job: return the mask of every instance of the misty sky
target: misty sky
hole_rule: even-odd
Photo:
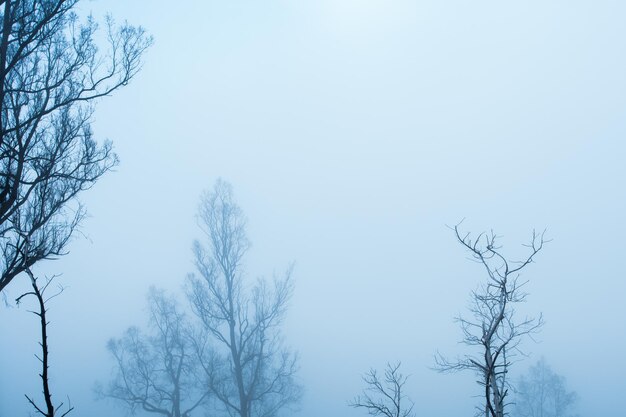
[[[503,251],[513,258],[522,257],[534,227],[553,239],[525,271],[529,298],[519,313],[544,316],[546,324],[535,341],[522,345],[530,357],[513,366],[517,376],[542,356],[578,392],[580,416],[617,416],[623,411],[626,329],[626,282],[621,261],[625,253],[626,105],[626,3],[619,1],[565,1],[253,0],[205,1],[82,1],[80,12],[143,25],[155,38],[143,68],[130,85],[98,104],[93,130],[98,139],[112,139],[122,164],[82,196],[90,215],[63,259],[38,265],[40,275],[59,274],[66,291],[50,303],[51,386],[58,401],[69,395],[76,410],[70,415],[100,417],[125,414],[112,402],[94,400],[93,385],[109,378],[113,363],[104,345],[131,325],[146,324],[146,293],[151,284],[181,293],[187,274],[193,271],[191,244],[200,234],[194,218],[201,193],[221,177],[232,183],[236,197],[249,219],[248,234],[253,244],[246,265],[248,279],[281,273],[294,261],[296,285],[284,329],[285,341],[301,354],[300,380],[306,390],[298,417],[354,417],[367,415],[346,405],[363,388],[359,376],[371,367],[382,369],[387,361],[401,360],[417,416],[470,416],[480,391],[473,374],[441,375],[431,370],[436,351],[453,355],[466,352],[453,317],[466,310],[469,294],[485,277],[481,267],[471,262],[447,226],[463,221],[465,231],[493,230],[502,236]],[[37,318],[12,302],[24,289],[25,278],[9,285],[0,313],[0,417],[26,416],[29,410],[24,394],[39,396]]]

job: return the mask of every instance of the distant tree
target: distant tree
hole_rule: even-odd
[[[37,302],[37,310],[30,311],[39,318],[40,324],[41,339],[40,343],[41,351],[41,356],[35,355],[41,363],[42,371],[39,375],[41,379],[42,386],[42,390],[45,406],[39,406],[32,397],[25,395],[27,400],[33,407],[37,413],[45,417],[64,417],[74,409],[69,402],[64,412],[60,412],[64,407],[64,403],[55,406],[52,400],[48,371],[50,366],[49,357],[48,332],[47,303],[62,292],[63,288],[59,287],[58,291],[49,296],[45,295],[48,289],[55,277],[48,278],[44,285],[40,286],[38,280],[29,268],[25,270],[30,279],[32,290],[24,293],[16,299],[16,304],[20,304],[25,297],[32,296],[36,298]]]
[[[166,296],[164,292],[152,288],[149,293],[148,300],[150,311],[150,334],[144,334],[136,327],[129,328],[121,339],[111,339],[107,346],[115,360],[114,377],[106,387],[98,387],[97,391],[100,397],[107,397],[122,401],[131,413],[139,409],[169,417],[189,417],[194,410],[204,403],[208,396],[208,391],[199,382],[201,368],[193,347],[191,325],[184,314],[180,312],[177,303],[174,298]]]
[[[280,329],[293,288],[290,268],[282,279],[275,278],[271,284],[262,278],[252,285],[245,281],[243,273],[243,259],[250,246],[246,233],[246,221],[240,207],[235,203],[231,185],[218,179],[212,191],[205,193],[200,204],[199,217],[200,226],[206,237],[206,245],[195,241],[194,248],[195,262],[198,275],[192,274],[189,279],[189,296],[194,311],[202,322],[206,333],[206,342],[198,346],[198,353],[203,359],[207,386],[229,415],[244,417],[269,417],[278,415],[282,409],[299,401],[301,388],[295,381],[297,366],[297,356],[281,344]],[[204,346],[214,346],[207,358]]]
[[[400,362],[392,365],[388,363],[382,379],[378,376],[377,370],[372,369],[363,376],[363,380],[366,385],[361,395],[354,398],[349,405],[355,408],[364,408],[372,416],[397,417],[411,417],[415,415],[412,411],[414,404],[403,392],[403,389],[408,377],[399,372]]]
[[[91,16],[82,24],[72,11],[79,0],[2,0],[0,6],[0,293],[18,275],[41,260],[63,255],[66,245],[85,214],[84,208],[76,199],[80,192],[89,188],[118,162],[109,142],[99,145],[93,138],[91,124],[95,101],[127,84],[139,70],[143,53],[152,41],[142,29],[125,24],[117,28],[111,19],[106,20],[106,38],[109,47],[101,52],[95,42],[97,24]]]
[[[516,388],[516,394],[514,412],[514,417],[574,417],[572,410],[577,400],[578,396],[575,391],[568,391],[564,377],[555,373],[542,357],[534,366],[530,367],[526,375],[520,378]]]
[[[439,354],[436,357],[436,369],[442,372],[451,372],[465,370],[475,371],[479,377],[478,383],[483,387],[484,406],[479,408],[480,413],[488,417],[504,417],[509,387],[508,373],[512,358],[519,350],[519,346],[524,337],[536,333],[543,323],[542,317],[516,319],[514,305],[525,301],[527,294],[521,289],[525,283],[519,281],[520,272],[533,262],[534,258],[543,248],[545,242],[544,235],[533,232],[530,244],[526,245],[530,251],[529,255],[520,261],[511,261],[504,257],[497,243],[497,237],[493,232],[480,234],[475,240],[471,239],[470,234],[460,235],[458,224],[454,230],[457,239],[470,253],[473,260],[482,265],[487,275],[487,282],[471,293],[469,310],[471,318],[458,317],[456,321],[460,324],[463,334],[462,344],[478,348],[477,353],[453,360],[448,359]]]

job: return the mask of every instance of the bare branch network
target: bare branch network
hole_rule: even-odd
[[[136,328],[130,328],[122,338],[109,342],[109,349],[115,360],[115,375],[108,387],[100,389],[100,395],[122,401],[130,412],[141,410],[171,417],[188,417],[199,408],[224,415],[244,417],[274,417],[298,403],[302,390],[295,377],[298,366],[298,356],[283,344],[280,329],[293,290],[292,267],[288,268],[284,276],[271,281],[259,279],[251,285],[243,278],[243,258],[250,245],[245,230],[246,222],[242,211],[234,200],[231,186],[220,179],[210,192],[205,193],[200,206],[199,223],[205,235],[205,243],[196,242],[194,246],[197,274],[190,275],[187,284],[187,297],[193,313],[190,318],[180,312],[174,300],[153,291],[149,299],[151,310],[151,334],[146,336]]]
[[[478,382],[484,389],[485,406],[480,408],[480,413],[488,417],[504,417],[510,385],[507,379],[507,374],[515,356],[523,353],[520,349],[520,344],[525,337],[532,337],[543,325],[543,317],[518,319],[515,314],[515,304],[525,302],[527,294],[522,290],[527,281],[519,281],[520,273],[531,263],[547,242],[545,238],[545,231],[539,234],[533,231],[530,243],[525,245],[530,252],[524,259],[513,261],[508,259],[502,254],[496,233],[481,233],[474,240],[469,232],[462,235],[457,224],[453,229],[458,242],[468,250],[472,260],[483,266],[488,279],[470,294],[469,318],[459,316],[454,320],[459,323],[463,336],[462,343],[479,348],[476,355],[469,355],[451,360],[438,353],[435,358],[436,369],[441,372],[454,372],[464,370],[474,370],[480,378]]]
[[[363,381],[366,386],[361,394],[354,398],[349,405],[355,408],[363,408],[372,416],[397,417],[410,417],[414,416],[413,410],[414,404],[403,392],[408,376],[404,376],[400,371],[401,362],[393,364],[387,363],[382,379],[378,374],[376,370],[372,369],[362,377]]]
[[[91,123],[95,101],[126,85],[141,68],[141,57],[152,41],[141,28],[128,25],[116,26],[110,18],[106,20],[107,46],[102,53],[94,41],[98,26],[91,16],[82,23],[73,11],[78,0],[13,0],[1,2],[0,11],[0,132],[0,292],[18,275],[41,260],[63,255],[65,246],[86,213],[76,198],[80,192],[93,186],[99,178],[118,163],[110,141],[100,145],[93,138]]]
[[[109,94],[128,83],[140,69],[142,55],[152,42],[142,28],[128,25],[116,26],[110,18],[106,22],[106,45],[101,53],[95,42],[97,25],[91,16],[81,22],[73,10],[79,0],[0,0],[0,173],[0,294],[21,272],[29,276],[33,290],[17,298],[17,304],[27,296],[35,296],[40,309],[33,311],[40,319],[42,356],[37,358],[42,362],[42,381],[45,406],[39,406],[31,397],[25,396],[37,413],[48,417],[59,416],[60,406],[54,407],[48,381],[49,357],[46,312],[46,302],[59,293],[45,299],[44,295],[54,277],[49,279],[41,289],[30,268],[45,259],[53,259],[66,253],[66,246],[85,215],[85,209],[77,198],[81,192],[92,187],[99,178],[118,163],[110,141],[100,145],[93,138],[91,122],[96,100]],[[70,405],[60,417],[67,415],[73,409]]]
[[[120,339],[111,339],[106,346],[115,360],[115,375],[106,388],[100,386],[96,388],[99,396],[112,398],[125,404],[131,413],[141,410],[170,417],[189,417],[195,409],[205,404],[208,394],[207,390],[203,387],[198,373],[199,363],[194,351],[194,338],[193,327],[174,298],[166,295],[164,291],[151,288],[148,296],[150,333],[146,334],[136,327],[130,327]]]
[[[260,278],[253,287],[246,285],[243,272],[243,257],[251,246],[246,234],[246,220],[241,209],[235,202],[231,185],[222,180],[218,180],[212,190],[204,194],[200,207],[198,220],[205,237],[205,243],[195,242],[194,247],[195,262],[198,275],[190,274],[188,294],[195,314],[200,319],[207,342],[198,345],[198,355],[202,357],[208,388],[229,415],[269,417],[277,415],[280,410],[298,403],[302,389],[295,379],[297,368],[297,355],[283,346],[280,329],[293,288],[292,267],[288,268],[283,277],[274,277],[272,283]]]

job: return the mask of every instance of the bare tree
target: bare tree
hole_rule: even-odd
[[[30,269],[25,270],[30,279],[32,290],[23,294],[16,299],[18,306],[24,297],[31,296],[36,297],[38,309],[31,312],[40,318],[41,342],[40,340],[41,356],[36,355],[42,366],[42,371],[39,375],[42,382],[42,391],[44,398],[45,406],[40,407],[30,396],[25,395],[29,403],[33,406],[37,413],[45,417],[52,417],[59,416],[59,411],[63,408],[64,403],[60,403],[57,407],[53,404],[48,372],[49,368],[48,324],[46,303],[51,299],[57,296],[64,290],[61,286],[53,295],[46,297],[45,293],[55,277],[47,279],[43,287],[39,286],[38,281]],[[73,407],[68,403],[67,410],[60,415],[60,417],[64,417],[72,411]]]
[[[107,49],[100,53],[95,41],[97,24],[90,16],[83,24],[72,11],[79,0],[0,0],[0,165],[0,292],[19,274],[41,260],[63,255],[67,242],[85,214],[84,207],[75,199],[80,192],[90,187],[118,162],[109,142],[100,145],[93,139],[91,121],[96,99],[108,95],[130,81],[140,68],[142,54],[152,41],[142,29],[125,24],[117,27],[111,19],[106,20]]]
[[[524,337],[536,333],[543,323],[542,317],[516,319],[514,305],[525,301],[527,295],[522,288],[526,282],[521,282],[519,278],[520,272],[530,264],[545,244],[544,233],[538,234],[533,231],[531,242],[527,246],[530,252],[522,261],[511,261],[504,257],[497,243],[498,238],[493,232],[489,234],[483,233],[472,239],[469,233],[461,236],[458,225],[453,228],[457,239],[470,253],[472,259],[483,266],[487,276],[487,282],[471,293],[469,312],[472,318],[457,317],[456,321],[460,324],[463,334],[462,343],[479,348],[477,353],[453,360],[447,359],[440,354],[436,356],[436,369],[442,372],[473,370],[479,375],[479,383],[483,388],[484,406],[478,410],[487,417],[504,417],[509,387],[507,375],[513,357],[520,352],[519,346]]]
[[[516,387],[516,395],[514,411],[515,417],[572,417],[573,415],[571,411],[577,400],[578,396],[575,391],[568,391],[564,377],[555,373],[546,362],[543,358],[528,370],[526,375],[521,377]]]
[[[107,347],[115,359],[115,373],[113,379],[106,388],[96,387],[99,396],[112,398],[123,402],[131,412],[141,409],[145,411],[171,417],[189,417],[195,409],[204,403],[208,396],[208,391],[198,383],[201,369],[193,348],[191,326],[184,314],[180,312],[176,300],[153,288],[148,295],[151,334],[145,335],[136,327],[129,328],[121,339],[110,339]]]
[[[250,417],[269,417],[277,415],[285,406],[294,404],[299,400],[301,388],[295,381],[297,366],[297,357],[282,345],[279,331],[293,287],[290,268],[283,279],[274,278],[272,284],[261,278],[253,285],[246,284],[243,273],[243,258],[250,246],[246,233],[246,221],[240,208],[233,199],[232,186],[218,179],[212,191],[204,194],[200,205],[199,222],[206,238],[206,245],[196,241],[194,247],[195,263],[199,275],[190,275],[188,294],[194,311],[202,322],[207,333],[204,343],[198,345],[198,353],[203,356],[208,387],[231,416]],[[206,345],[212,347],[210,357],[206,357]]]
[[[403,394],[403,389],[408,377],[403,375],[399,370],[401,364],[399,362],[393,365],[388,363],[385,370],[383,380],[379,377],[375,369],[372,369],[362,377],[366,385],[362,394],[352,400],[349,405],[355,408],[365,408],[370,416],[398,417],[410,417],[414,416],[413,409],[414,403]],[[406,398],[407,406],[403,405]]]

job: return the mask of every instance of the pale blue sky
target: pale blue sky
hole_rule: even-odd
[[[77,415],[111,416],[112,403],[92,403],[92,383],[106,378],[112,364],[104,347],[107,339],[144,320],[145,293],[152,283],[178,291],[191,267],[191,241],[199,235],[193,218],[200,193],[220,176],[231,182],[250,223],[249,276],[270,275],[295,260],[296,291],[285,328],[286,341],[301,353],[301,378],[306,390],[300,417],[360,416],[345,405],[361,388],[359,375],[372,366],[382,368],[386,361],[402,360],[418,416],[469,416],[479,390],[472,375],[439,375],[429,370],[434,352],[464,352],[453,316],[464,310],[470,290],[485,277],[469,260],[446,226],[464,219],[469,232],[493,228],[504,237],[505,250],[518,255],[533,228],[544,229],[553,240],[528,270],[529,313],[543,312],[547,323],[536,343],[525,344],[531,358],[517,366],[521,372],[542,354],[579,394],[581,416],[618,415],[623,408],[626,281],[620,263],[624,253],[626,93],[626,3],[619,1],[411,1],[407,0],[119,1],[83,1],[82,9],[143,25],[156,38],[143,69],[131,85],[98,105],[94,127],[97,137],[113,139],[122,164],[83,197],[91,215],[82,228],[89,239],[76,239],[67,258],[41,266],[42,273],[61,273],[68,289],[51,308],[52,368],[55,393],[71,396]],[[0,315],[0,417],[26,415],[25,393],[36,393],[36,321],[22,309],[2,308]],[[20,292],[16,284],[8,298]]]

